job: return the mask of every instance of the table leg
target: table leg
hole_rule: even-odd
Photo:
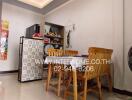
[[[47,92],[49,87],[51,76],[52,72],[51,71],[51,64],[49,64],[48,67],[48,76],[46,84],[46,90]]]
[[[73,71],[73,82],[74,94],[74,100],[77,100],[78,96],[76,95],[78,95],[77,90],[77,73],[75,68]]]

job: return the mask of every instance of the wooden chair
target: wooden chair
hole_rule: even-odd
[[[55,71],[54,72],[54,67],[57,66],[61,67],[64,65],[56,64],[49,64],[48,69],[48,77],[46,85],[46,91],[48,91],[49,86],[51,77],[53,72],[57,74],[58,74],[58,79],[59,77],[58,82],[58,83],[57,86],[58,84],[57,91],[57,95],[60,96],[60,91],[61,79],[62,75],[61,68],[58,68],[61,70]],[[62,56],[64,55],[64,51],[59,49],[48,49],[48,56],[59,56],[57,57]]]
[[[103,63],[101,67],[100,77],[102,77],[106,76],[106,77],[108,81],[108,86],[109,84],[108,88],[109,86],[109,91],[112,92],[112,84],[111,71],[110,67],[111,65],[111,59],[113,51],[112,49],[101,48],[93,47],[92,48],[92,49],[99,50],[101,51],[99,52],[103,52],[105,54],[103,58],[104,61],[101,63]]]
[[[48,56],[59,56],[57,57],[62,56],[64,55],[64,50],[58,49],[54,49],[50,48],[49,50],[48,48]]]
[[[74,50],[65,50],[64,53],[65,56],[77,56],[78,55],[78,51]]]
[[[63,51],[65,50],[55,49],[48,49],[48,56],[62,56],[66,55],[67,56],[74,56],[78,55],[78,51],[71,50],[67,50]],[[54,67],[54,66],[58,66],[65,67],[63,65],[55,64],[57,65],[49,64],[48,71],[48,75],[49,75],[47,80],[46,87],[46,91],[47,91],[49,87],[50,81],[52,74],[53,71],[54,73]],[[65,72],[61,70],[56,72],[55,73],[59,74],[58,75],[58,79],[59,77],[58,82],[57,95],[60,96],[61,80],[63,77],[63,83],[67,83],[64,81],[64,78],[65,74],[64,76]],[[52,70],[52,72],[50,71]]]
[[[68,83],[68,79],[69,77],[67,76],[71,76],[72,72],[71,74],[71,71],[65,72],[67,71],[63,71],[63,82],[67,88]],[[67,56],[76,56],[80,53],[76,50],[64,50],[64,55]],[[70,69],[70,68],[69,67],[69,69]]]
[[[100,77],[102,77],[106,76],[106,77],[108,81],[108,86],[109,84],[108,88],[109,86],[109,91],[112,92],[112,83],[111,70],[111,59],[113,51],[112,49],[99,48],[95,48],[95,49],[99,49],[103,51],[104,51],[105,54],[103,64],[101,70]]]
[[[90,92],[91,91],[96,93],[97,95],[98,92],[94,90],[95,86],[94,88],[92,87],[88,87],[87,84],[88,80],[90,80],[95,79],[97,83],[97,86],[99,91],[99,96],[100,100],[102,100],[102,94],[101,87],[100,76],[102,75],[101,73],[103,72],[104,68],[106,65],[105,63],[104,65],[102,59],[109,60],[111,59],[111,56],[107,56],[109,55],[108,53],[110,52],[107,52],[112,50],[106,49],[91,47],[88,52],[89,53],[89,57],[88,58],[89,62],[92,62],[93,60],[95,61],[99,60],[101,62],[97,64],[98,63],[91,63],[87,64],[87,65],[86,69],[91,69],[93,70],[85,70],[85,72],[77,73],[77,79],[80,81],[84,81],[84,90],[78,94],[83,94],[83,97],[81,97],[82,100],[86,100],[87,96],[87,92]],[[69,83],[67,88],[66,86],[66,90],[64,96],[65,94],[65,98],[70,94],[71,94],[68,90],[68,88],[70,84],[72,80],[72,76],[69,80]]]

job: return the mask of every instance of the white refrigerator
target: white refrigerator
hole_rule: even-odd
[[[43,78],[43,53],[44,55],[43,50],[43,40],[39,39],[33,39],[22,37],[20,38],[19,53],[19,69],[18,80],[21,82],[25,82],[30,81],[39,80]]]

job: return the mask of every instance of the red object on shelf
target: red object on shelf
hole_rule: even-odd
[[[40,33],[35,33],[31,36],[34,37],[42,37],[44,36]]]
[[[50,43],[50,38],[44,38],[44,43]]]

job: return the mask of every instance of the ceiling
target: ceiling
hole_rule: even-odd
[[[37,8],[27,4],[20,2],[17,0],[1,0],[4,2],[14,5],[27,9],[38,13],[45,14],[56,8],[61,5],[69,1],[70,0],[55,0],[48,5],[41,9]]]

